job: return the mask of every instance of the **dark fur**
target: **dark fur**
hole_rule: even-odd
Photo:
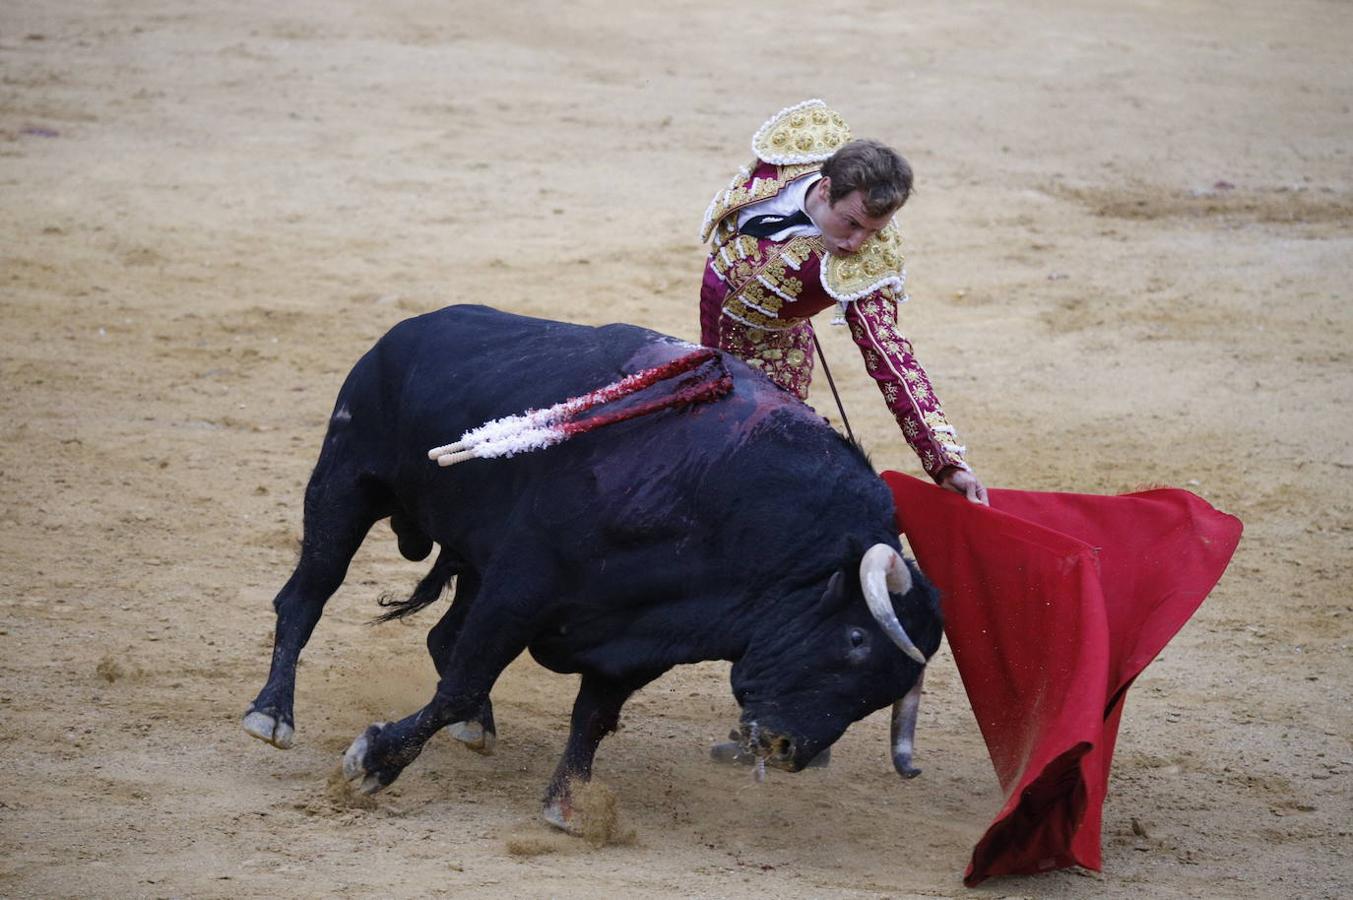
[[[845,441],[808,408],[732,357],[724,359],[736,388],[720,401],[657,413],[578,436],[561,445],[510,459],[473,460],[445,470],[428,460],[425,452],[488,420],[547,406],[687,353],[691,347],[634,326],[585,327],[514,316],[481,307],[454,307],[399,323],[358,362],[343,386],[306,496],[304,547],[296,570],[275,601],[278,617],[272,673],[252,708],[291,724],[296,659],[371,524],[390,515],[404,556],[421,559],[437,542],[438,559],[408,599],[390,603],[382,619],[404,616],[435,601],[457,575],[456,600],[428,638],[441,681],[428,707],[401,721],[368,730],[362,769],[383,784],[393,781],[439,727],[468,718],[491,723],[488,694],[500,672],[525,649],[553,671],[583,674],[569,741],[548,796],[566,798],[566,779],[589,776],[597,743],[614,725],[626,697],[676,664],[716,659],[733,661],[732,685],[745,721],[784,738],[784,765],[798,769],[837,739],[849,724],[905,695],[921,669],[888,641],[865,607],[857,577],[861,554],[877,542],[898,547],[891,496],[859,447]],[[934,653],[941,631],[936,594],[913,567],[916,588],[894,602],[900,619],[923,652]]]

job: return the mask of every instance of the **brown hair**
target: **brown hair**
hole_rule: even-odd
[[[907,161],[886,145],[872,140],[856,140],[843,145],[822,166],[822,175],[830,179],[830,202],[834,204],[854,191],[859,190],[862,195],[864,208],[870,216],[879,217],[890,215],[902,207],[911,193],[913,182],[913,173]]]

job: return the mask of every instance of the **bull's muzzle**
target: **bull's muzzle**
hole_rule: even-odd
[[[742,724],[735,738],[743,752],[755,759],[758,765],[764,765],[790,772],[798,771],[801,767],[795,760],[797,745],[793,738],[775,733],[753,722]]]

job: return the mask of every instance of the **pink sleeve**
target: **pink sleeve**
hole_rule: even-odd
[[[946,467],[969,468],[963,457],[965,448],[959,445],[955,431],[949,424],[925,372],[916,358],[909,342],[897,329],[897,302],[891,289],[886,288],[848,304],[846,316],[855,343],[860,347],[868,372],[875,380],[906,439],[917,454],[925,471],[935,480]]]

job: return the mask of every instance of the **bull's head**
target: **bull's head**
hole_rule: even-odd
[[[917,773],[910,765],[911,742],[925,661],[939,648],[941,629],[938,595],[923,575],[891,546],[879,543],[862,555],[857,578],[843,570],[804,590],[813,592],[817,602],[784,604],[797,612],[792,618],[767,623],[732,670],[732,690],[742,709],[740,737],[743,752],[779,769],[798,771],[839,738],[850,724],[889,704],[894,704],[893,749],[895,767],[906,777]]]

